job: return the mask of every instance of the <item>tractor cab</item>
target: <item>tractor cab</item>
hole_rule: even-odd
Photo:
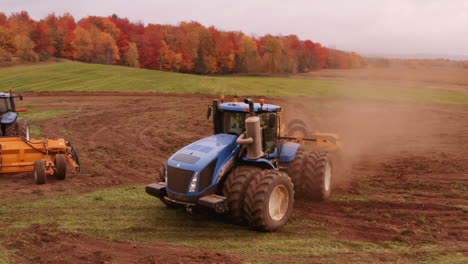
[[[238,102],[235,97],[233,102],[219,103],[219,100],[214,100],[213,104],[214,114],[213,120],[214,126],[214,134],[222,134],[222,133],[235,135],[239,137],[246,132],[246,121],[251,114],[249,103],[243,102]],[[276,151],[276,147],[279,137],[279,114],[282,110],[280,106],[271,104],[265,104],[262,98],[259,103],[253,103],[253,114],[259,118],[261,131],[262,145],[262,149],[265,155],[272,154]],[[208,118],[211,116],[211,105],[208,111]]]

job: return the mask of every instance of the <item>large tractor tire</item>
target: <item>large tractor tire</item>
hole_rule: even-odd
[[[305,158],[307,154],[302,147],[301,147],[297,150],[295,159],[287,165],[287,172],[292,181],[296,193],[298,193],[304,181],[302,176],[303,172],[303,165]]]
[[[17,127],[17,135],[26,139],[26,140],[30,140],[30,128],[29,123],[27,120],[20,118],[16,121]]]
[[[276,231],[286,224],[289,219],[292,212],[294,201],[294,188],[290,178],[285,172],[277,170],[263,170],[255,175],[247,188],[244,206],[244,211],[247,217],[249,224],[256,230],[268,232]]]
[[[287,136],[303,138],[307,137],[309,133],[307,126],[305,122],[299,119],[291,119],[293,120],[289,121],[286,127],[286,134]]]
[[[246,190],[253,177],[260,172],[261,172],[261,168],[253,166],[238,166],[229,174],[225,183],[224,183],[222,192],[225,197],[227,197],[228,206],[229,210],[227,215],[229,219],[233,222],[237,224],[244,224],[246,221],[243,210],[245,195]]]
[[[311,200],[316,201],[322,201],[328,199],[331,193],[332,185],[332,163],[330,157],[328,153],[324,152],[313,151],[307,156],[304,162],[304,175],[303,173],[304,181],[303,185],[304,187],[304,191]]]
[[[42,160],[36,160],[34,163],[34,175],[35,183],[39,185],[41,184],[45,184],[47,179],[47,175],[44,161]]]
[[[78,153],[78,149],[77,151],[76,147],[73,147],[71,151],[71,155],[73,159],[74,159],[78,166],[80,166],[80,161]]]
[[[67,170],[67,162],[66,158],[64,154],[57,154],[55,157],[55,171],[54,176],[59,180],[63,180],[66,178]]]
[[[4,135],[7,136],[17,136],[18,134],[17,123],[15,122],[16,123],[7,124],[5,128],[5,132]]]
[[[166,175],[167,169],[166,164],[162,164],[157,174],[156,175],[156,181],[157,183],[161,182],[165,182],[166,180]],[[167,202],[167,201],[162,198],[160,198],[161,202],[165,204],[167,208],[176,208],[171,204]]]
[[[166,164],[163,164],[158,171],[158,173],[156,175],[156,181],[157,183],[161,182],[165,182],[165,177],[167,169]]]

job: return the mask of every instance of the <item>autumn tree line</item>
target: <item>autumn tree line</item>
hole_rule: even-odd
[[[113,15],[109,17],[89,16],[78,21],[70,14],[59,16],[51,14],[39,21],[32,20],[25,10],[8,16],[0,12],[0,61],[7,61],[16,56],[31,62],[46,60],[51,57],[64,58],[93,63],[124,65],[134,67],[168,71],[200,74],[221,73],[294,73],[326,68],[338,69],[357,68],[366,66],[366,60],[356,53],[327,48],[309,40],[300,40],[296,35],[282,36],[267,35],[256,38],[237,31],[222,31],[212,27],[206,27],[196,22],[181,22],[178,26],[153,24],[146,25]]]

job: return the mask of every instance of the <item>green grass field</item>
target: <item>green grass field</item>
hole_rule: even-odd
[[[233,225],[209,215],[190,216],[182,210],[167,209],[159,200],[146,194],[143,186],[129,186],[122,188],[101,191],[75,196],[63,196],[32,201],[9,203],[0,208],[0,220],[12,224],[1,232],[14,232],[18,229],[28,228],[32,224],[59,223],[61,228],[84,232],[94,236],[100,236],[112,239],[145,242],[160,242],[216,250],[243,256],[248,260],[250,255],[301,257],[309,255],[325,257],[331,259],[335,256],[356,252],[376,254],[396,253],[401,254],[423,263],[453,263],[464,258],[458,254],[444,254],[422,255],[416,252],[423,250],[437,250],[438,248],[428,244],[413,245],[392,241],[386,241],[375,243],[339,239],[327,232],[324,224],[308,220],[300,216],[298,211],[294,212],[293,220],[284,227],[281,232],[269,233],[253,232],[245,227]],[[256,264],[264,262],[254,258]],[[271,263],[270,259],[264,263]],[[2,255],[0,250],[0,261]]]
[[[89,91],[112,92],[143,92],[176,93],[223,94],[283,96],[297,96],[339,98],[377,99],[392,100],[406,100],[455,104],[468,104],[468,93],[449,91],[385,86],[359,82],[300,79],[272,77],[261,77],[245,76],[241,77],[223,76],[201,76],[140,69],[126,67],[66,62],[43,65],[14,67],[0,69],[0,90],[6,91],[10,88],[14,88],[16,92],[33,91]]]
[[[277,233],[258,233],[241,226],[232,225],[209,215],[189,216],[182,210],[169,210],[160,201],[144,193],[144,186],[128,186],[123,188],[97,191],[83,195],[62,196],[31,201],[18,201],[14,198],[2,197],[0,201],[0,223],[8,223],[7,227],[0,227],[0,235],[13,234],[19,229],[24,229],[34,224],[58,223],[62,229],[75,230],[95,236],[113,239],[147,242],[158,242],[217,250],[238,255],[253,263],[284,263],[284,259],[273,260],[275,256],[285,257],[316,256],[333,263],[335,257],[361,252],[374,255],[397,254],[418,263],[463,263],[464,255],[454,253],[443,253],[444,249],[432,244],[410,244],[392,241],[374,243],[341,239],[327,231],[325,224],[311,221],[301,215],[301,211],[295,209],[292,221]],[[468,93],[412,88],[377,86],[358,82],[313,80],[269,77],[220,77],[180,74],[115,66],[75,63],[57,63],[45,65],[29,66],[0,69],[0,92],[13,88],[16,92],[35,91],[82,91],[127,92],[192,93],[287,96],[301,96],[335,98],[401,100],[455,104],[468,104]],[[33,110],[20,115],[37,123],[74,111],[66,109]],[[5,250],[0,247],[0,263],[9,263],[14,250]],[[352,201],[366,199],[361,197],[335,196],[334,201]],[[362,258],[350,259],[349,263],[369,263],[364,254]],[[34,126],[33,135],[43,136],[39,126]],[[464,191],[463,186],[453,185],[453,189]],[[19,106],[25,106],[31,102],[19,102]],[[397,259],[390,263],[403,263]],[[261,256],[273,257],[261,260]]]

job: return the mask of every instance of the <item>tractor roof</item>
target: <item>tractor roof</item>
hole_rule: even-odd
[[[241,102],[228,102],[220,104],[219,108],[223,110],[229,111],[248,112],[249,110],[249,105],[245,103]],[[263,106],[262,107],[259,103],[255,103],[254,106],[254,110],[255,112],[259,112],[259,108],[260,109],[264,111],[270,111],[275,112],[281,110],[281,107],[277,105],[267,104],[263,104]]]
[[[0,97],[10,97],[10,93],[0,92]]]

